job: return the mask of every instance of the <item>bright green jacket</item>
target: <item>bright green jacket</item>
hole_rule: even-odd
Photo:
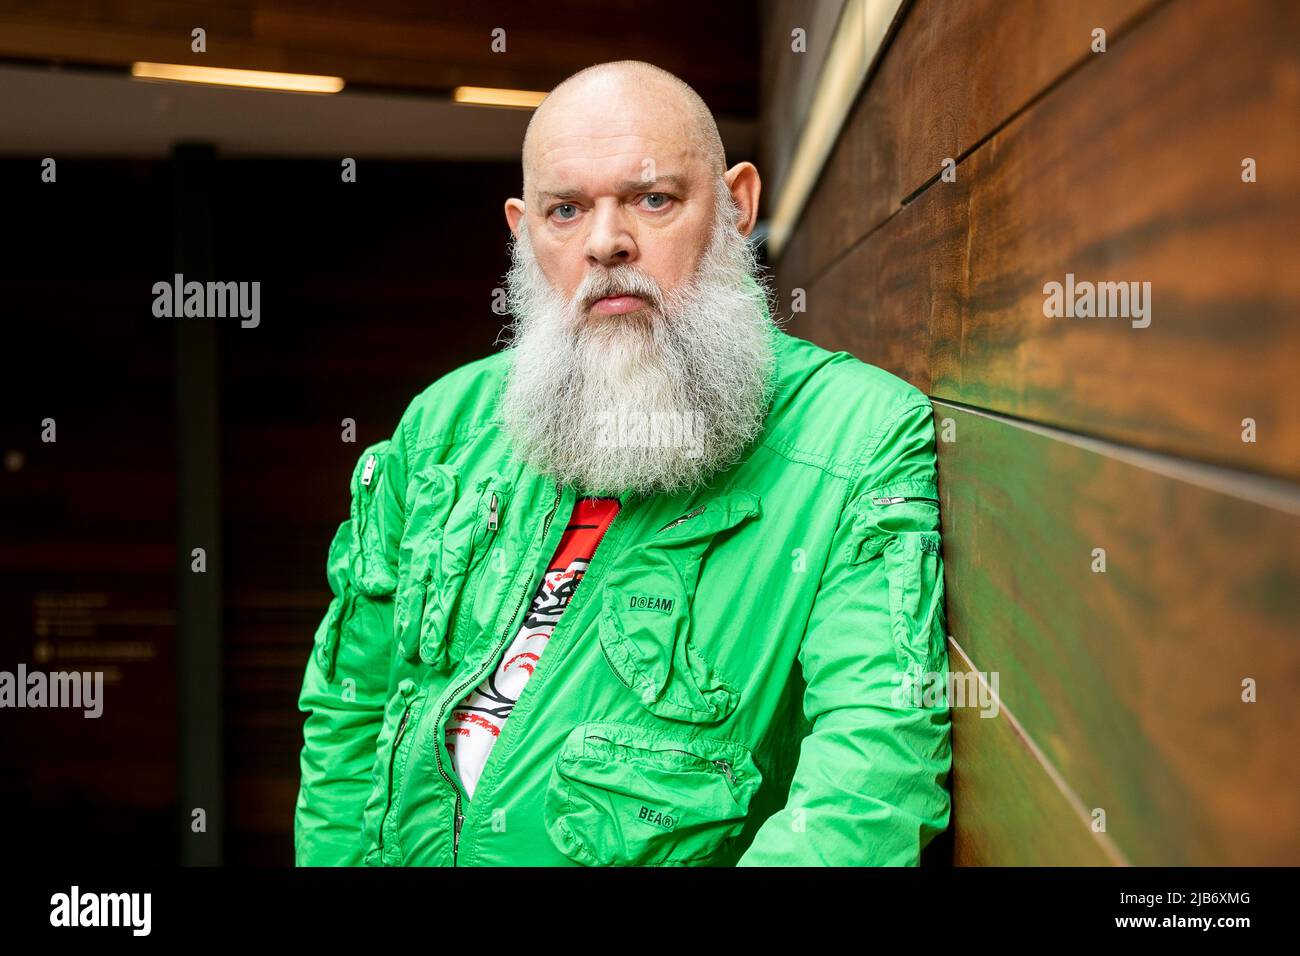
[[[351,512],[329,549],[328,578],[334,597],[316,633],[299,700],[306,719],[294,835],[298,865],[916,865],[922,848],[949,825],[950,715],[945,695],[932,693],[926,675],[947,673],[933,411],[923,392],[843,352],[832,353],[774,328],[776,394],[762,434],[740,461],[696,494],[621,500],[622,504],[493,748],[471,801],[452,770],[442,732],[451,710],[488,672],[508,645],[567,524],[576,493],[542,476],[511,453],[494,402],[509,356],[500,352],[443,376],[411,403],[393,436],[363,452],[351,478]]]

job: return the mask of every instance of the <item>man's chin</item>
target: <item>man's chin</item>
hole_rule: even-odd
[[[634,329],[645,332],[653,328],[659,319],[659,313],[651,303],[646,303],[641,306],[628,312],[613,314],[601,312],[592,307],[586,311],[584,323],[589,329],[614,331],[628,329]]]

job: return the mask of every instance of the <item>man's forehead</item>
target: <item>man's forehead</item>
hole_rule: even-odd
[[[673,110],[663,99],[647,99],[645,91],[619,86],[619,109],[611,109],[610,97],[567,95],[552,103],[546,114],[537,116],[527,138],[524,159],[529,184],[542,198],[579,189],[595,194],[623,191],[632,185],[677,177],[672,184],[681,189],[692,185],[698,178],[695,137],[681,110]]]
[[[689,141],[685,134],[674,130],[666,134],[643,127],[635,130],[626,128],[606,131],[573,130],[569,136],[562,133],[541,140],[533,154],[532,177],[539,191],[555,191],[577,188],[602,191],[616,189],[629,183],[652,181],[657,178],[676,177],[679,185],[688,185],[696,176]]]
[[[550,171],[544,172],[537,186],[538,197],[543,200],[558,198],[580,198],[605,193],[624,195],[653,188],[687,191],[694,185],[695,178],[689,170],[674,167],[671,171],[645,169],[628,171],[612,174],[603,174],[593,170],[586,173],[567,174]]]

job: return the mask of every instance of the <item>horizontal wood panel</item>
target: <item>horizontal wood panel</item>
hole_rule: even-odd
[[[1108,855],[1102,843],[1037,758],[1004,709],[982,713],[978,707],[952,707],[953,760],[953,864],[961,866],[1107,866],[1119,861]],[[961,648],[949,641],[949,665],[953,671],[969,672],[980,668],[962,655]]]
[[[1300,353],[1300,230],[1300,181],[1293,169],[1300,142],[1300,62],[1293,41],[1300,33],[1300,7],[1263,0],[1243,5],[1213,30],[1214,0],[1161,7],[1107,54],[1080,70],[958,166],[957,183],[936,183],[853,250],[808,291],[808,308],[791,330],[895,371],[939,397],[1185,457],[1296,478],[1300,471],[1300,380],[1293,372]],[[1136,329],[1134,319],[1049,317],[1044,312],[1046,282],[1066,282],[1069,273],[1081,281],[1150,282],[1150,325]],[[1240,181],[1242,155],[1255,157],[1262,173],[1253,185]],[[1257,442],[1242,441],[1244,419],[1256,422]]]
[[[569,74],[593,63],[631,58],[647,60],[683,76],[715,111],[742,116],[754,116],[757,104],[757,22],[747,4],[733,2],[702,4],[681,0],[660,0],[650,18],[637,0],[616,0],[602,4],[597,17],[585,0],[524,4],[508,0],[441,1],[407,6],[356,4],[341,7],[259,0],[231,0],[217,5],[155,0],[138,4],[91,0],[87,2],[43,4],[0,2],[0,57],[123,66],[139,60],[343,76],[351,84],[441,92],[462,84],[548,90]],[[197,26],[207,30],[207,53],[191,52],[191,30]],[[505,30],[505,52],[493,48],[493,29]],[[691,29],[665,29],[673,23],[690,23]]]
[[[1153,0],[1097,0],[1088,4],[1050,0],[971,0],[957,4],[939,0],[917,0],[906,10],[896,36],[883,55],[879,70],[854,107],[779,264],[782,288],[807,287],[847,249],[899,209],[903,200],[939,173],[944,158],[959,158],[1072,68],[1090,57],[1091,30],[1103,27],[1112,43],[1124,33],[1124,26],[1153,5]],[[764,128],[797,126],[797,116],[770,112],[784,105],[764,103]]]
[[[1238,495],[1215,485],[1225,477],[1210,470],[1060,436],[935,402],[939,444],[946,589],[949,631],[981,669],[999,672],[999,695],[1087,809],[1105,809],[1108,834],[1128,859],[1139,865],[1294,865],[1300,862],[1300,774],[1293,756],[1300,731],[1300,645],[1294,628],[1300,613],[1300,492],[1256,479],[1241,482]],[[1257,703],[1241,701],[1244,678],[1257,681]],[[1106,572],[1092,571],[1096,548],[1106,551]]]

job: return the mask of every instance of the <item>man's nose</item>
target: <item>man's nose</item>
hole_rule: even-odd
[[[618,204],[594,208],[591,220],[591,230],[587,238],[586,252],[589,264],[607,267],[633,262],[637,256],[637,246],[629,230],[625,212]]]

